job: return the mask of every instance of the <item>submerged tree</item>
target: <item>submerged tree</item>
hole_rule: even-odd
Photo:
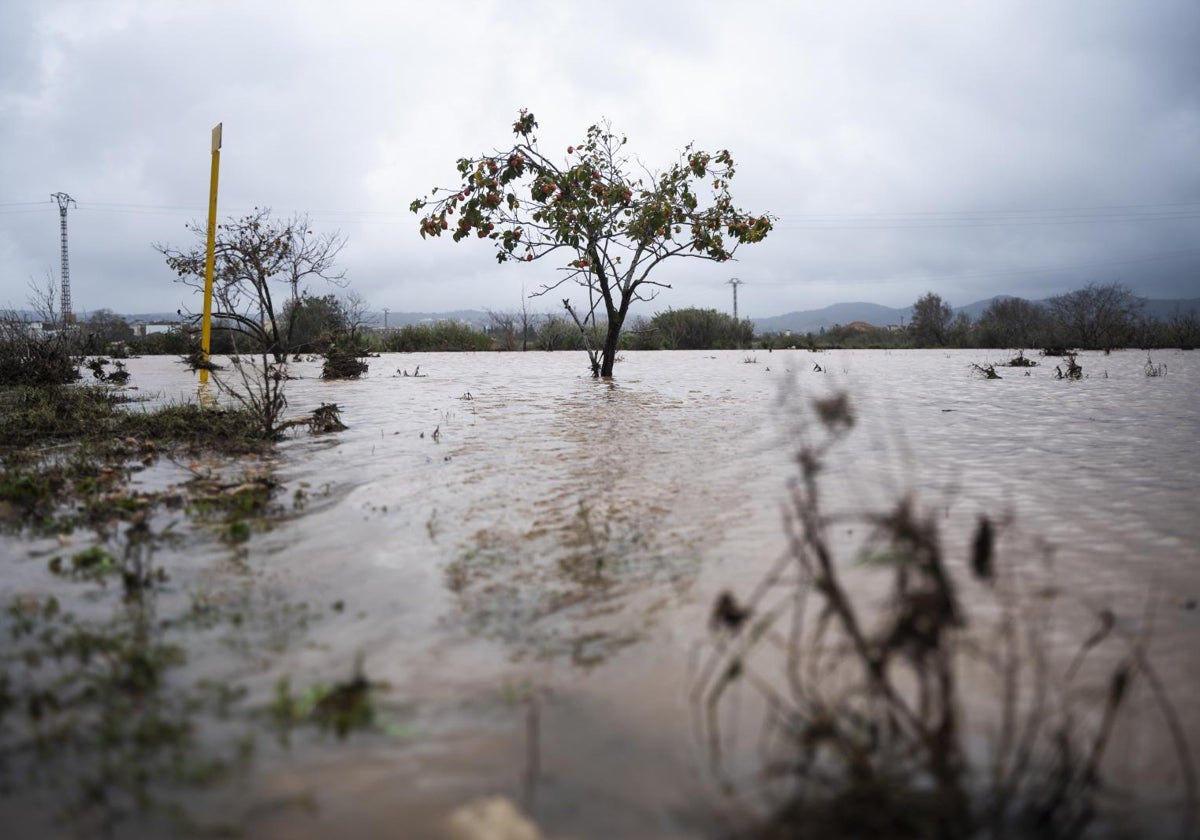
[[[1081,289],[1050,298],[1047,303],[1050,314],[1068,344],[1087,349],[1109,349],[1128,345],[1133,338],[1145,301],[1121,283],[1099,285],[1092,283]]]
[[[923,296],[913,305],[910,330],[917,346],[944,346],[949,342],[954,315],[952,307],[937,294],[930,292]]]
[[[1046,312],[1040,304],[1016,297],[998,298],[992,300],[980,316],[977,325],[977,342],[986,347],[1020,348],[1044,346],[1048,343],[1048,332]]]
[[[651,272],[670,257],[689,257],[719,262],[732,259],[739,245],[760,242],[772,229],[771,215],[752,215],[735,207],[729,191],[735,165],[727,149],[712,154],[687,145],[678,161],[660,173],[638,176],[623,150],[627,138],[614,134],[608,124],[590,126],[582,143],[566,147],[566,159],[560,166],[538,148],[534,115],[523,109],[512,128],[516,139],[511,149],[457,160],[461,186],[414,200],[409,209],[421,215],[421,237],[450,233],[456,243],[471,236],[492,242],[499,262],[511,260],[532,261],[561,254],[566,258],[559,279],[534,292],[540,296],[573,281],[588,291],[588,308],[581,313],[567,298],[562,302],[584,336],[594,377],[611,377],[622,328],[632,302],[652,299],[667,284],[650,279]],[[598,324],[598,313],[606,318],[604,345],[597,351],[586,338],[588,327]]]
[[[229,322],[233,331],[249,339],[253,346],[244,349],[269,353],[280,363],[293,346],[293,333],[303,307],[307,283],[317,278],[341,286],[346,273],[336,268],[336,258],[347,241],[339,233],[313,234],[306,215],[299,214],[287,219],[273,219],[268,208],[256,208],[253,213],[218,225],[216,233],[213,302],[213,319]],[[205,280],[206,226],[192,221],[187,227],[199,241],[185,250],[159,244],[154,245],[183,283],[203,289]]]

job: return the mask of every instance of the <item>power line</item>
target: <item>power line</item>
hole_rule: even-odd
[[[1061,273],[1134,264],[1196,255],[1200,257],[1200,248],[1194,248],[1135,257],[1119,260],[1026,268],[945,276],[927,276],[896,278],[896,282],[906,282],[917,279],[930,282],[950,282],[1052,273]],[[793,281],[759,281],[764,285],[792,285]],[[856,278],[853,282],[885,282],[868,278]]]
[[[849,217],[835,218],[779,216],[777,227],[795,230],[904,230],[1003,227],[1043,227],[1065,225],[1158,222],[1156,221],[1182,221],[1200,219],[1200,207],[1193,211],[1131,214],[1086,215],[970,216],[954,216],[919,218],[915,217],[898,217],[890,219],[879,217]]]
[[[1133,203],[1105,205],[1080,205],[1045,208],[1026,208],[1016,209],[848,212],[777,212],[778,226],[790,229],[837,230],[903,229],[1075,225],[1080,224],[1176,221],[1200,218],[1200,201],[1185,202]],[[105,201],[92,201],[78,206],[91,212],[139,215],[198,215],[204,211],[201,206]],[[408,217],[406,213],[389,210],[373,210],[354,208],[325,208],[315,210],[299,211],[312,218],[353,222],[376,221],[385,222]],[[45,202],[0,202],[0,213],[35,212],[41,208],[49,209]],[[252,208],[230,208],[233,213],[250,212]]]
[[[975,210],[871,211],[851,213],[787,213],[786,215],[802,216],[871,217],[922,216],[1005,215],[1041,213],[1073,213],[1111,211],[1125,211],[1139,209],[1159,208],[1200,207],[1200,200],[1186,202],[1170,202],[1103,205],[1082,205],[1062,207]]]
[[[1150,203],[1080,206],[1034,209],[878,212],[854,213],[778,213],[776,225],[778,230],[799,231],[941,230],[949,229],[1038,227],[1185,222],[1200,219],[1200,202]],[[77,209],[91,213],[187,217],[198,218],[204,210],[200,206],[96,201],[79,204]],[[388,210],[345,209],[291,210],[314,221],[340,224],[399,223],[409,218],[406,213]],[[44,202],[0,202],[0,215],[36,213],[53,206]],[[248,213],[258,208],[227,208],[230,214]]]
[[[938,277],[924,278],[932,281],[988,279],[995,277],[1015,276],[1073,271],[1133,264],[1173,258],[1179,256],[1200,255],[1200,248],[1161,253],[1120,260],[1077,264],[1068,266],[1019,269],[963,275],[952,277]]]

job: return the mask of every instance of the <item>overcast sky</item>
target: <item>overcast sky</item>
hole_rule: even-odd
[[[29,283],[59,272],[59,215],[49,194],[63,190],[79,202],[69,213],[71,285],[76,313],[105,308],[127,313],[200,307],[191,290],[177,284],[151,243],[188,244],[187,221],[206,215],[212,126],[224,122],[218,214],[223,217],[266,205],[279,214],[308,211],[318,231],[340,230],[349,240],[341,261],[351,285],[376,309],[437,312],[461,308],[517,309],[523,292],[555,277],[551,263],[497,265],[490,247],[473,239],[422,241],[407,204],[433,187],[454,185],[455,159],[508,145],[519,108],[535,113],[544,150],[564,149],[601,118],[629,137],[629,149],[652,170],[672,163],[685,144],[732,151],[739,168],[732,190],[740,207],[780,218],[770,238],[723,264],[686,260],[661,276],[675,285],[640,313],[690,306],[731,308],[730,277],[740,278],[739,314],[760,317],[850,300],[905,306],[930,289],[957,306],[1002,293],[1037,298],[1097,282],[1121,281],[1150,297],[1200,297],[1200,2],[1193,0],[1034,2],[672,2],[661,0],[454,2],[230,2],[3,0],[0,4],[0,306],[25,307]]]

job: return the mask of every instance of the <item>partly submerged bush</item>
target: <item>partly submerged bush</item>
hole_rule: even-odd
[[[362,353],[356,348],[351,340],[347,338],[333,342],[324,355],[324,362],[321,375],[321,379],[358,379],[368,371],[368,364],[361,359]]]
[[[1079,380],[1083,378],[1082,367],[1078,364],[1076,354],[1068,352],[1063,357],[1067,367],[1065,371],[1060,367],[1056,365],[1056,379],[1060,379]]]
[[[47,332],[33,329],[29,324],[11,319],[0,321],[0,386],[39,386],[64,384],[79,379],[79,361],[73,352],[71,334],[65,331]]]

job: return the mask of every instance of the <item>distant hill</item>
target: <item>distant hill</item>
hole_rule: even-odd
[[[879,327],[910,323],[912,307],[892,308],[865,302],[836,304],[815,310],[797,311],[773,317],[752,319],[757,333],[789,331],[799,334],[810,332],[817,333],[821,330],[861,321]],[[1158,320],[1167,320],[1178,315],[1192,315],[1200,318],[1200,298],[1186,299],[1146,299],[1143,310],[1145,316]],[[965,312],[974,319],[978,318],[994,300],[1012,297],[1001,295],[954,308],[955,313]]]
[[[1147,316],[1158,320],[1169,320],[1173,317],[1191,315],[1195,317],[1200,317],[1200,297],[1190,299],[1148,299],[1143,310]]]
[[[900,309],[864,302],[834,304],[817,310],[798,311],[772,317],[752,319],[757,332],[779,332],[790,331],[801,334],[809,332],[817,333],[822,330],[859,321],[876,326],[887,326],[893,324],[907,323],[912,307]]]

